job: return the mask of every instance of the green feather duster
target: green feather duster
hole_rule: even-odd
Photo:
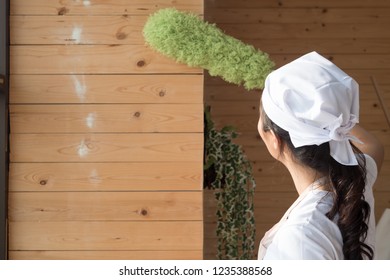
[[[213,24],[207,23],[195,14],[185,12],[181,12],[173,8],[167,8],[158,11],[149,17],[143,29],[143,34],[146,41],[151,47],[166,56],[173,59],[178,62],[186,64],[192,67],[199,67],[208,70],[211,76],[219,76],[228,82],[244,86],[247,90],[263,88],[266,76],[272,71],[274,64],[267,54],[250,45],[245,44],[239,40],[225,34]]]

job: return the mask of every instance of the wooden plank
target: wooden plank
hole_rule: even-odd
[[[122,163],[15,163],[9,164],[9,192],[32,191],[36,192],[75,191],[162,191],[173,190],[180,191],[201,190],[203,182],[203,163],[199,161],[197,162],[166,162],[156,163],[152,162]]]
[[[194,192],[82,192],[11,192],[9,195],[9,221],[18,222],[44,222],[85,221],[139,221],[190,220],[202,221],[202,191]]]
[[[152,104],[122,105],[118,104],[112,105],[89,105],[10,105],[10,126],[13,133],[82,133],[95,132],[112,133],[135,132],[203,132],[203,104]]]
[[[370,54],[387,53],[390,43],[390,39],[388,38],[377,37],[368,39],[364,38],[358,38],[344,37],[346,38],[336,40],[324,38],[290,38],[274,38],[265,40],[263,39],[246,39],[245,43],[255,46],[255,47],[268,53],[277,54],[300,53],[308,53],[314,50],[320,53],[347,54]]]
[[[10,16],[10,34],[12,34],[10,41],[10,45],[22,44],[20,45],[33,44],[40,45],[63,44],[121,44],[144,45],[145,41],[142,32],[148,16],[129,16],[125,15],[105,16],[87,16],[67,16],[63,17],[43,16]]]
[[[124,250],[116,251],[98,251],[95,250],[91,251],[9,251],[9,259],[12,260],[203,260],[203,254],[202,250],[195,251],[193,250],[189,251],[185,250],[181,251],[122,251]]]
[[[207,80],[205,80],[205,94],[204,98],[207,105],[212,104],[213,102],[217,103],[221,101],[250,101],[254,104],[259,103],[261,96],[261,90],[252,90],[248,91],[242,86],[238,86],[221,81],[218,84],[216,81],[210,82]]]
[[[368,40],[364,38],[346,37],[342,39],[333,40],[325,38],[298,38],[282,37],[280,38],[267,38],[267,40],[262,39],[248,39],[250,38],[243,39],[243,42],[263,51],[267,53],[277,54],[300,53],[308,53],[314,50],[320,53],[347,54],[370,54],[387,53],[390,43],[390,38],[375,37]]]
[[[310,7],[314,8],[323,7],[355,8],[360,7],[360,8],[373,7],[390,7],[390,3],[386,0],[365,1],[347,0],[340,1],[336,0],[313,0],[309,1],[305,0],[284,0],[280,1],[268,0],[257,1],[249,0],[243,0],[239,1],[231,0],[216,0],[212,1],[205,1],[206,9],[233,8],[295,8]]]
[[[210,101],[212,117],[213,116],[217,118],[228,115],[239,116],[250,116],[259,115],[259,106],[260,96],[258,96],[258,100],[254,102],[252,101],[221,101],[211,102]]]
[[[66,251],[83,250],[138,250],[142,251],[153,250],[201,250],[203,246],[203,226],[201,221],[144,222],[135,222],[131,221],[121,222],[104,222],[44,222],[40,223],[34,222],[9,222],[9,250],[62,250]]]
[[[346,54],[321,54],[330,60],[347,73],[353,77],[351,69],[365,69],[369,71],[372,69],[387,69],[388,72],[390,68],[388,63],[390,63],[390,54],[366,54],[362,55]],[[293,56],[275,56],[274,55],[275,59],[279,59],[279,61],[287,59],[287,60],[291,61],[296,58],[294,54]]]
[[[33,104],[37,103],[44,104],[71,103],[182,103],[203,103],[203,75],[10,75],[10,104],[15,104],[28,103]]]
[[[373,22],[369,24],[365,24],[347,23],[343,24],[337,23],[326,23],[317,22],[313,23],[260,23],[262,24],[244,23],[239,24],[221,23],[217,26],[227,34],[241,40],[254,39],[285,38],[302,38],[306,39],[311,38],[345,39],[346,38],[365,38],[367,39],[380,37],[389,39],[390,37],[386,29],[387,25],[380,22]]]
[[[291,192],[295,191],[294,184],[290,175],[282,164],[274,162],[273,165],[274,165],[275,173],[279,173],[278,176],[271,177],[269,176],[261,176],[257,174],[254,175],[257,183],[256,189],[256,193],[278,193]]]
[[[65,0],[31,0],[27,2],[23,0],[12,0],[10,4],[11,15],[92,15],[123,15],[121,14],[130,15],[149,14],[163,8],[174,7],[180,10],[191,11],[197,13],[203,13],[203,1],[197,0],[160,0],[157,2],[153,0],[99,0],[89,1],[85,0],[81,1]]]
[[[61,45],[43,46],[34,45],[30,46],[10,46],[10,73],[15,74],[119,74],[174,73],[202,73],[202,69],[189,67],[185,65],[177,63],[171,60],[145,46],[117,45]]]
[[[390,13],[390,8],[378,7],[373,5],[364,9],[354,6],[347,9],[343,8],[337,8],[332,6],[322,7],[304,7],[291,9],[259,8],[248,7],[244,8],[239,7],[231,8],[226,8],[216,9],[210,13],[206,13],[206,20],[210,22],[239,24],[252,23],[260,24],[265,23],[309,23],[314,24],[318,22],[325,23],[338,23],[342,24],[346,23],[363,24],[370,24],[377,22],[390,23],[390,19],[388,16]]]
[[[203,133],[185,133],[181,134],[175,133],[164,134],[152,133],[144,133],[142,134],[11,134],[10,141],[11,148],[10,159],[11,162],[145,162],[149,161],[160,162],[172,162],[189,161],[197,162],[202,161],[203,147]]]

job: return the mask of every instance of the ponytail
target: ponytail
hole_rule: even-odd
[[[342,234],[343,240],[343,251],[345,259],[362,259],[364,258],[373,259],[373,249],[363,242],[366,238],[368,230],[367,222],[370,216],[370,207],[364,198],[364,194],[366,178],[366,163],[364,155],[358,149],[352,145],[358,160],[359,166],[346,166],[339,163],[332,158],[330,160],[329,175],[329,179],[334,202],[333,206],[327,214],[328,218],[332,220],[338,215],[337,222],[339,228]]]

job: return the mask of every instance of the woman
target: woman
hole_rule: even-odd
[[[259,246],[259,259],[372,259],[374,254],[375,221],[374,214],[374,201],[372,187],[380,170],[384,155],[383,147],[375,137],[358,125],[359,103],[359,95],[358,84],[334,64],[315,52],[303,56],[271,73],[267,78],[260,106],[259,133],[271,155],[285,166],[291,175],[299,197],[288,210],[278,224],[266,233]]]

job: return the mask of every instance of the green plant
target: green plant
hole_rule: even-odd
[[[211,76],[219,76],[226,81],[232,83],[239,85],[243,84],[246,89],[258,89],[263,88],[265,78],[271,71],[275,64],[269,58],[267,54],[250,45],[244,43],[237,39],[227,35],[213,24],[210,24],[204,21],[195,14],[185,12],[181,12],[173,8],[166,8],[158,11],[149,17],[142,32],[147,43],[154,49],[178,62],[186,64],[193,67],[200,67],[208,70]]]
[[[255,246],[255,226],[253,197],[256,184],[252,174],[251,166],[240,146],[231,141],[238,136],[232,127],[225,127],[219,131],[215,127],[211,119],[209,108],[205,108],[205,152],[204,175],[204,187],[214,190],[215,197],[217,202],[217,228],[218,248],[217,257],[220,259],[253,259]]]

